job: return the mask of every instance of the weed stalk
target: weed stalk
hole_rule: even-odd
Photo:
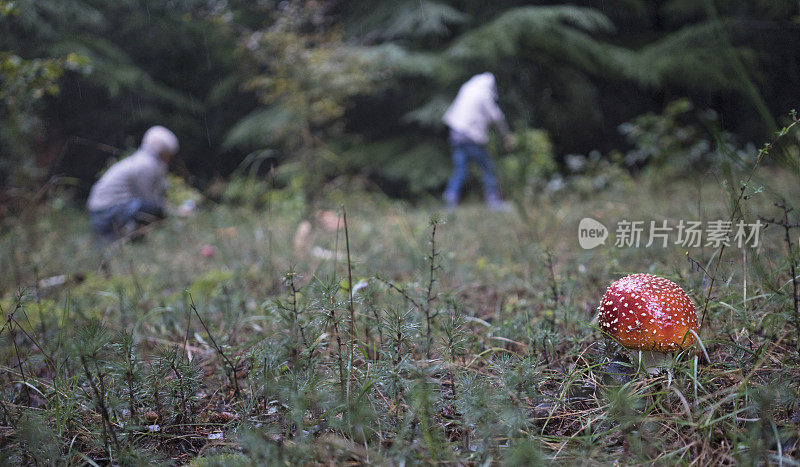
[[[354,353],[357,339],[357,335],[355,314],[353,292],[352,269],[347,217],[344,205],[341,206],[345,235],[346,251],[347,257],[348,279],[348,295],[349,293],[348,309],[350,317],[349,326],[348,360],[346,394],[346,399],[349,405],[350,399],[351,381]]]
[[[189,305],[191,309],[197,317],[201,325],[205,330],[211,341],[212,345],[215,350],[229,367],[229,378],[234,387],[234,392],[237,397],[240,393],[240,390],[236,373],[236,366],[230,359],[216,342],[210,330],[205,323],[199,313],[192,298],[191,294],[187,294],[190,302]]]
[[[784,231],[784,237],[787,247],[787,253],[789,260],[789,269],[792,286],[793,319],[797,337],[797,346],[799,352],[800,350],[800,296],[798,293],[798,281],[797,272],[798,268],[797,259],[797,254],[794,250],[791,234],[791,229],[800,228],[800,223],[792,223],[789,219],[789,213],[794,210],[784,202],[773,204],[783,211],[783,219],[771,219],[759,218],[769,224],[780,225]]]
[[[731,224],[735,217],[740,211],[740,205],[745,196],[745,191],[760,164],[773,148],[778,140],[789,133],[791,129],[800,123],[796,111],[792,110],[791,114],[792,122],[778,131],[772,141],[764,144],[757,154],[756,160],[746,179],[743,183],[738,196],[735,200],[729,221]],[[713,271],[710,277],[710,281],[706,295],[700,325],[701,329],[704,323],[719,268],[725,248],[725,243],[721,243]]]
[[[103,380],[103,374],[98,369],[95,361],[95,366],[98,372],[98,378],[101,388],[99,388],[90,371],[85,356],[81,354],[80,359],[83,370],[93,392],[97,402],[103,422],[103,436],[106,449],[109,450],[108,438],[109,434],[113,440],[117,452],[121,451],[118,439],[115,431],[113,425],[110,420],[109,412],[105,403],[105,386]]]
[[[430,241],[431,251],[428,258],[429,262],[429,279],[426,291],[426,296],[423,309],[426,319],[426,342],[427,340],[426,353],[427,357],[430,358],[432,343],[431,324],[438,314],[438,308],[435,312],[431,312],[431,303],[436,300],[438,294],[433,294],[433,288],[436,281],[436,272],[439,268],[436,262],[439,253],[436,248],[436,234],[437,226],[443,222],[440,218],[432,217],[430,221],[431,231]]]

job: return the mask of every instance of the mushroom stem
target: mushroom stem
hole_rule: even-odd
[[[648,351],[644,350],[639,352],[639,361],[641,362],[641,366],[646,370],[649,375],[653,376],[658,374],[663,369],[667,368],[669,360],[669,356],[667,353],[655,351]]]

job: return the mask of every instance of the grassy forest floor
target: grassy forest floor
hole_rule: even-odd
[[[765,228],[758,248],[727,247],[718,263],[719,248],[675,245],[676,231],[667,247],[614,247],[615,227],[620,220],[695,221],[730,220],[738,191],[713,175],[699,175],[692,180],[623,179],[596,193],[529,196],[508,212],[491,212],[474,200],[448,216],[436,216],[437,201],[414,205],[353,188],[329,187],[312,209],[286,195],[258,208],[205,203],[193,217],[171,217],[149,232],[145,241],[101,247],[92,242],[85,213],[56,196],[3,225],[0,247],[0,301],[5,319],[0,335],[1,360],[0,443],[4,464],[154,463],[208,465],[375,463],[463,463],[668,464],[800,464],[800,330],[793,303],[789,245],[797,255],[797,229],[788,244],[781,225]],[[684,287],[702,315],[711,278],[715,280],[700,336],[707,352],[676,354],[668,375],[613,375],[609,368],[626,368],[627,353],[601,335],[593,319],[607,285],[626,274],[645,272],[664,276]],[[747,222],[784,217],[776,202],[800,199],[796,176],[765,167],[743,195],[740,211]],[[607,244],[588,251],[578,247],[578,222],[588,216],[611,229]],[[347,232],[341,225],[341,205],[346,207]]]

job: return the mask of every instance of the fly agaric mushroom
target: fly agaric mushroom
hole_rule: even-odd
[[[696,342],[698,323],[693,303],[679,286],[670,280],[650,274],[633,274],[615,281],[607,290],[598,309],[599,314],[598,319],[601,329],[611,336],[627,349],[641,351],[641,360],[648,373],[657,373],[666,360],[667,354],[689,348]]]

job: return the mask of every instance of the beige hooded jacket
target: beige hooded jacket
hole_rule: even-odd
[[[94,185],[91,190],[87,203],[88,210],[98,211],[128,202],[137,198],[162,207],[167,183],[167,165],[161,158],[162,154],[175,155],[178,151],[178,141],[176,136],[169,130],[161,126],[156,126],[149,129],[144,135],[141,146],[135,153],[111,166]]]

